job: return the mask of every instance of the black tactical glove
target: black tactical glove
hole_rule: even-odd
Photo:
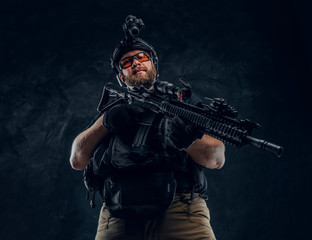
[[[181,150],[186,149],[197,139],[201,139],[203,135],[203,132],[198,129],[197,129],[191,125],[186,124],[182,119],[177,116],[173,116],[171,124],[169,124],[169,139],[177,149]]]
[[[116,106],[115,106],[104,113],[103,121],[103,125],[113,132],[117,133],[122,132],[128,132],[135,128],[137,126],[138,120],[142,115],[144,113],[144,109],[136,105],[132,104],[121,104]]]

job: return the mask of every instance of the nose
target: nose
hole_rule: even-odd
[[[135,57],[134,56],[132,63],[131,68],[132,66],[132,69],[136,67],[137,65],[141,65],[141,62]]]

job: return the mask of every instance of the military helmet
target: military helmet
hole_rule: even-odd
[[[142,50],[147,52],[150,56],[153,64],[156,70],[156,80],[158,77],[158,58],[156,53],[153,47],[145,41],[137,37],[142,29],[144,28],[144,24],[142,20],[135,17],[135,16],[130,15],[126,17],[126,21],[122,26],[125,34],[125,38],[117,45],[113,53],[111,60],[111,67],[116,71],[116,77],[118,81],[122,87],[123,83],[119,77],[119,74],[122,69],[119,64],[121,59],[124,54],[130,51],[135,50]]]

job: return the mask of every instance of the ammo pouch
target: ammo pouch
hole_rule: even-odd
[[[123,219],[128,219],[139,218],[142,220],[151,218],[161,214],[166,211],[171,204],[175,194],[176,186],[176,182],[172,172],[150,173],[151,172],[143,173],[134,172],[130,173],[121,172],[116,176],[112,176],[106,179],[104,185],[104,200],[112,216]]]
[[[159,139],[158,138],[158,127],[161,116],[156,116],[153,112],[149,112],[139,119],[135,134],[132,136],[131,143],[125,140],[125,136],[129,137],[128,133],[115,134],[111,141],[110,163],[115,169],[120,170],[135,169],[145,167],[155,167],[160,165],[160,159],[158,151],[161,151],[162,147]]]

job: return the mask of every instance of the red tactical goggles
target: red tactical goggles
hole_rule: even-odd
[[[133,63],[134,58],[138,60],[139,62],[143,62],[151,60],[150,59],[150,57],[148,53],[144,52],[139,52],[141,53],[138,53],[132,56],[126,57],[121,60],[119,64],[121,68],[121,69],[125,69],[131,66]]]

